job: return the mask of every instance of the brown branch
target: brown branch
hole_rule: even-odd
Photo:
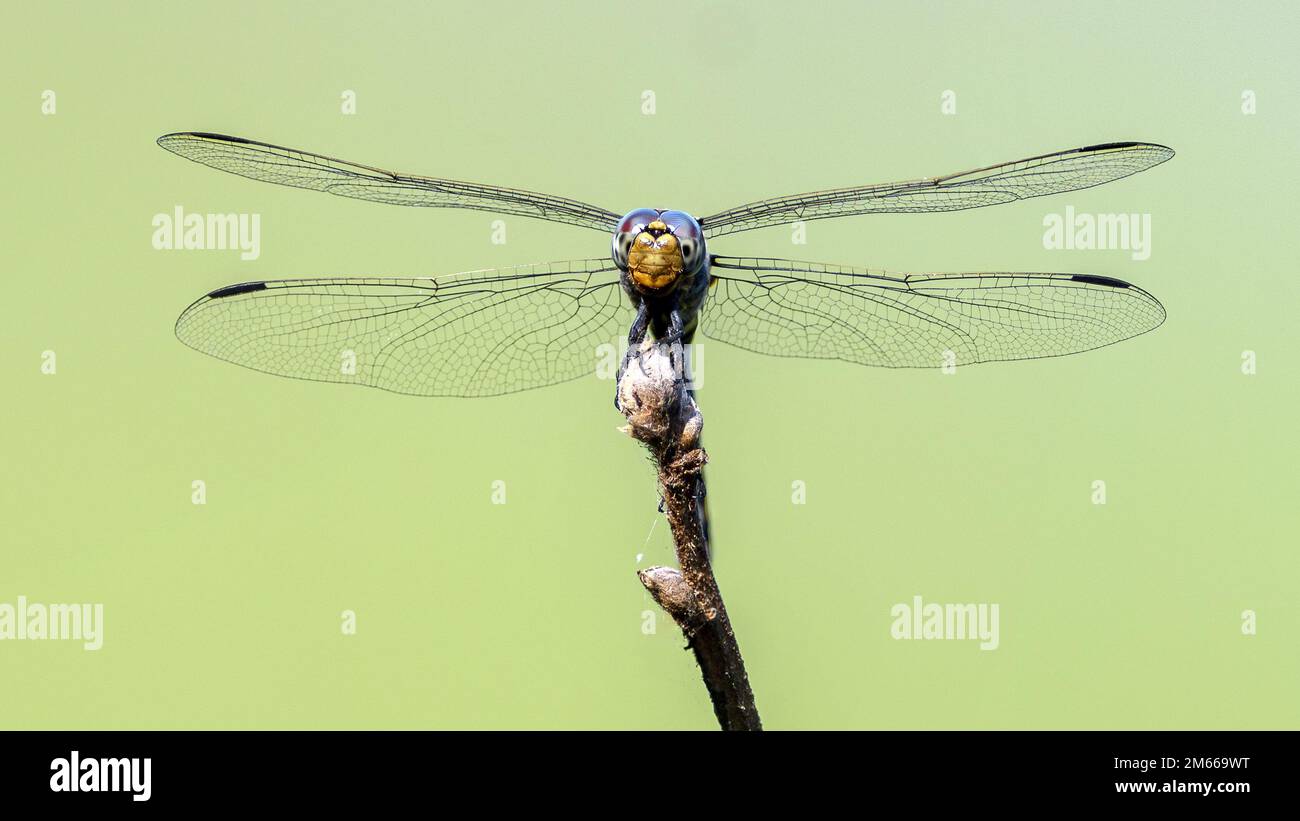
[[[663,508],[673,535],[680,571],[665,567],[652,567],[638,572],[638,577],[655,600],[678,624],[695,656],[721,728],[725,730],[761,730],[761,724],[737,642],[710,563],[701,506],[704,495],[702,469],[708,458],[699,444],[703,418],[680,376],[667,347],[646,341],[637,357],[633,358],[619,384],[620,406],[629,423],[624,431],[646,445],[656,463]]]

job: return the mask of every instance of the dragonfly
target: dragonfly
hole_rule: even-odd
[[[174,327],[180,342],[219,359],[282,377],[362,385],[419,396],[487,397],[563,383],[595,372],[601,348],[627,334],[623,368],[648,336],[677,345],[692,343],[697,335],[762,355],[841,361],[884,368],[925,368],[1063,356],[1101,348],[1151,331],[1163,322],[1166,310],[1151,293],[1120,279],[1095,274],[995,272],[905,274],[816,262],[710,254],[707,243],[730,234],[805,221],[869,214],[944,212],[985,207],[1098,186],[1147,170],[1174,157],[1173,149],[1154,143],[1112,141],[931,178],[856,186],[761,200],[698,218],[680,209],[638,208],[622,214],[569,198],[510,188],[399,173],[244,138],[201,132],[178,132],[159,137],[159,146],[183,158],[251,179],[391,205],[470,209],[540,219],[604,232],[610,237],[610,256],[467,272],[443,277],[342,277],[249,281],[213,289],[183,310]]]

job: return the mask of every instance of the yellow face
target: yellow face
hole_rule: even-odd
[[[627,260],[628,273],[638,288],[654,293],[670,290],[676,283],[684,268],[684,261],[680,242],[663,221],[656,219],[648,224],[634,239],[628,251]]]

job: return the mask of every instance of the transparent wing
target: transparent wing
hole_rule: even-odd
[[[740,206],[701,219],[706,238],[791,222],[872,213],[938,212],[975,208],[1096,186],[1146,170],[1175,156],[1173,150],[1161,145],[1136,142],[1119,142],[1079,148],[941,177],[839,189],[769,199]]]
[[[870,366],[920,368],[1058,356],[1090,350],[1127,339],[1158,327],[1166,317],[1162,305],[1146,291],[1119,280],[1091,275],[1044,273],[889,274],[858,268],[788,260],[714,257],[711,291],[703,310],[700,327],[706,337],[767,355],[842,360]]]
[[[217,289],[191,304],[176,321],[176,336],[187,345],[211,356],[266,373],[302,379],[367,385],[407,395],[476,397],[504,394],[564,382],[595,372],[599,346],[624,337],[634,314],[618,287],[618,273],[606,259],[532,265],[467,273],[444,278],[406,279],[374,278],[304,279],[244,283]]]
[[[156,141],[162,147],[182,157],[217,169],[265,182],[320,191],[353,198],[398,205],[476,209],[535,218],[612,232],[621,216],[586,203],[560,197],[495,186],[401,174],[302,151],[236,137],[200,132],[183,132],[162,136]]]

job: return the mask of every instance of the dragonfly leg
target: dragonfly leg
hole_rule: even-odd
[[[680,309],[674,308],[669,314],[669,320],[668,331],[661,341],[668,343],[670,347],[669,352],[675,372],[680,380],[686,380],[686,369],[685,353],[683,345],[684,329],[684,322]]]
[[[621,411],[619,399],[619,384],[622,380],[625,371],[633,356],[638,355],[640,347],[644,340],[650,326],[650,317],[649,308],[643,300],[638,307],[636,315],[629,329],[627,350],[625,352],[617,373],[614,404],[615,409]]]

